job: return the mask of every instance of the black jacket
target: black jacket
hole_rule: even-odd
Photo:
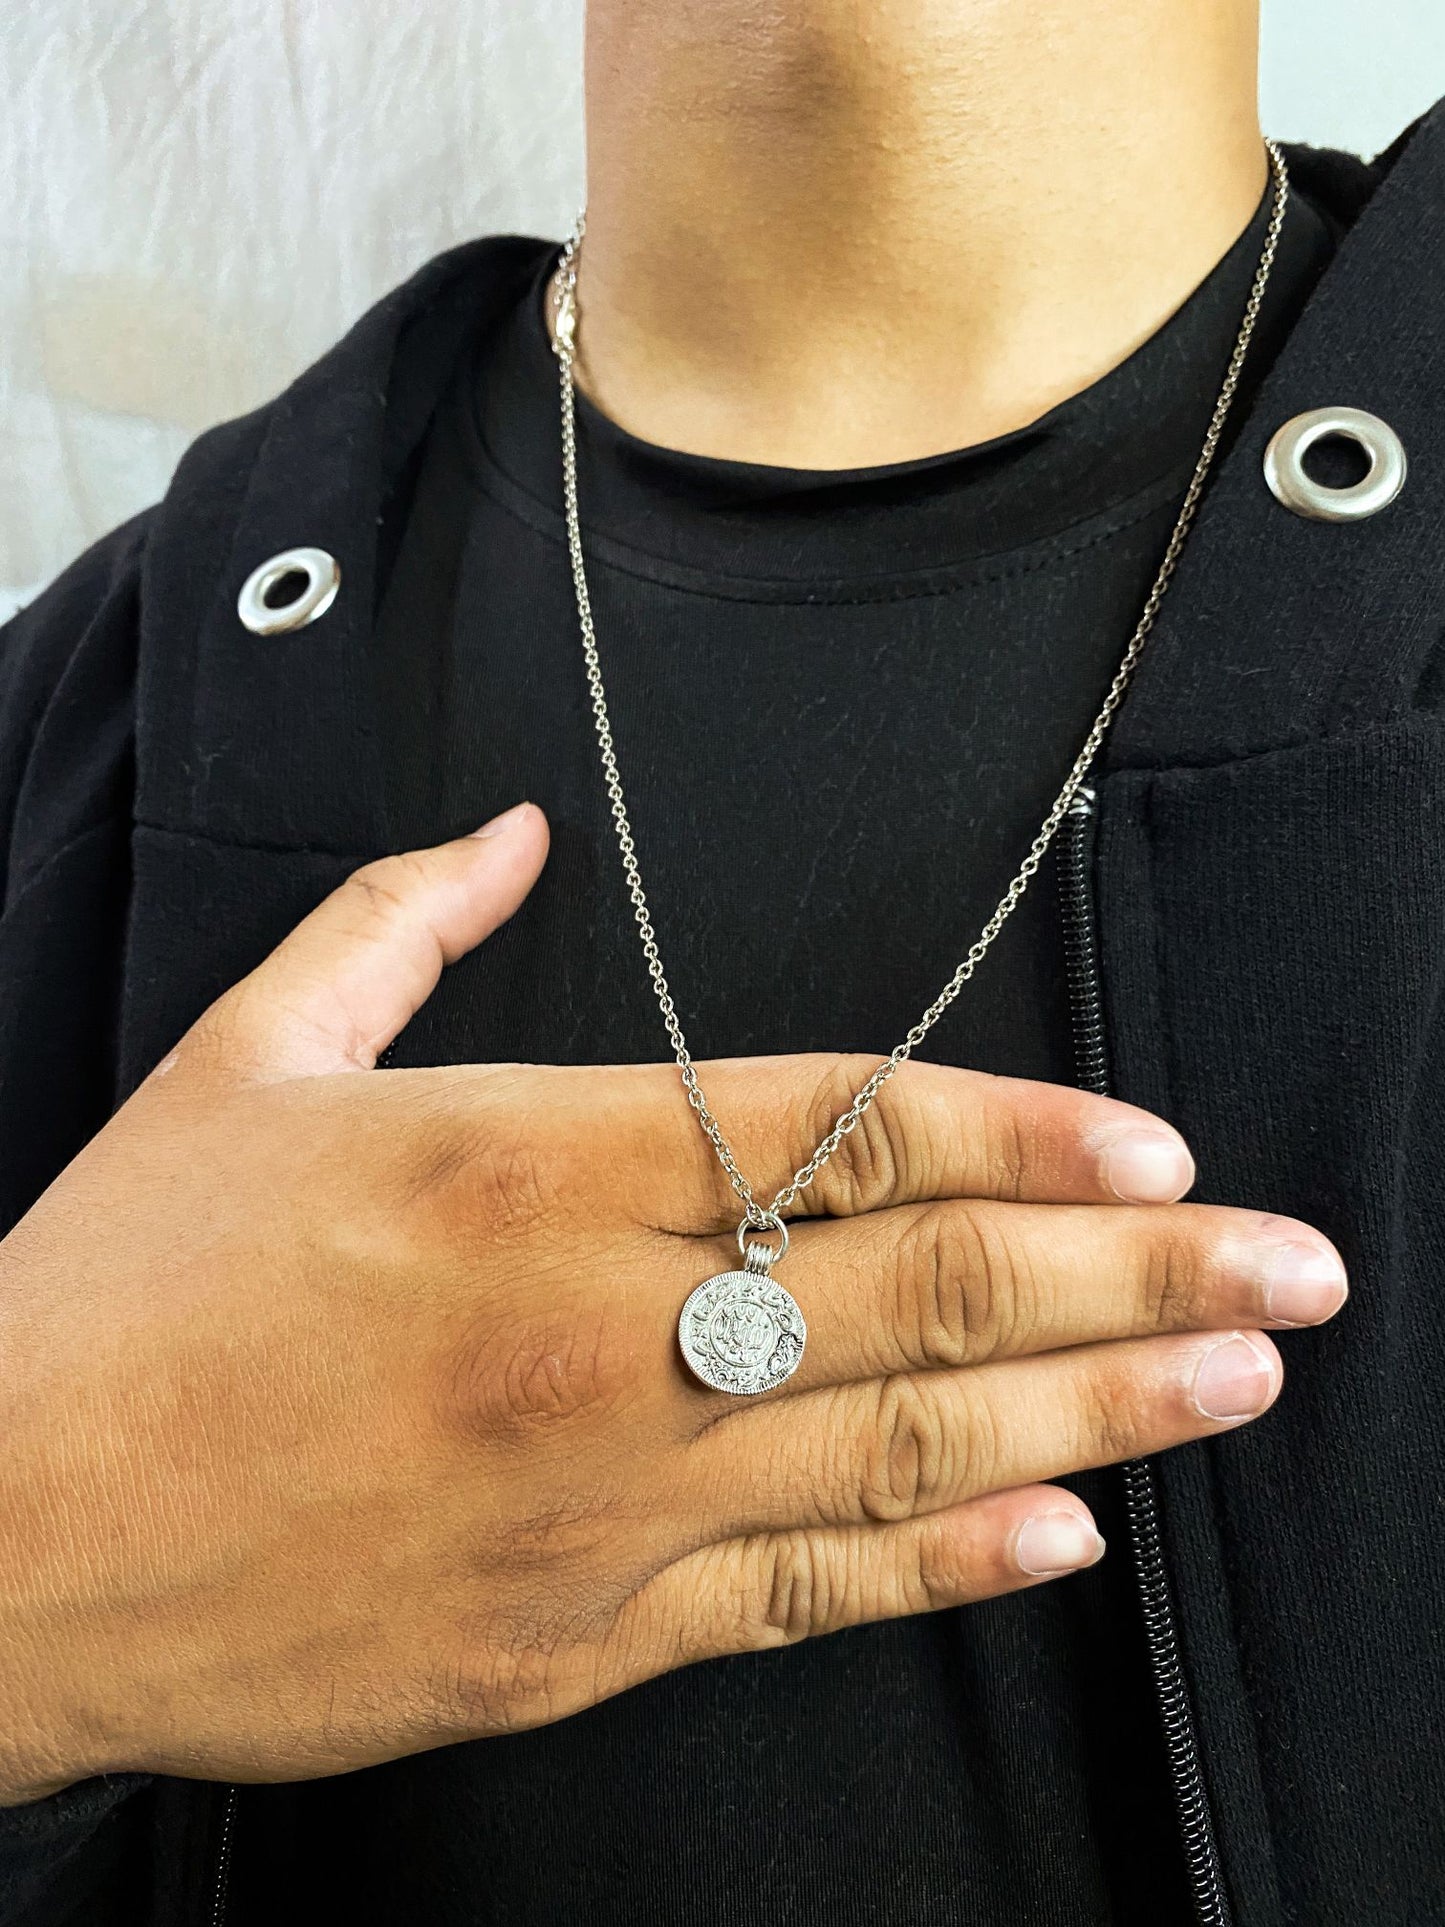
[[[1109,1060],[1118,1093],[1177,1121],[1197,1152],[1202,1198],[1274,1208],[1316,1223],[1342,1246],[1355,1283],[1350,1307],[1326,1330],[1291,1335],[1289,1396],[1260,1424],[1173,1452],[1134,1480],[1146,1581],[1203,1920],[1247,1927],[1418,1927],[1445,1920],[1445,1499],[1445,1010],[1445,110],[1436,109],[1372,168],[1343,156],[1292,150],[1295,175],[1349,230],[1219,472],[1098,777],[1096,832],[1069,845],[1087,890],[1074,899],[1076,959],[1087,976],[1094,918]],[[251,966],[356,863],[395,845],[379,765],[374,623],[436,392],[515,244],[478,240],[439,256],[381,302],[276,400],[197,439],[163,500],[93,546],[0,633],[0,1227],[8,1227],[209,1000]],[[0,1923],[209,1923],[224,1804],[221,1788],[127,1776],[0,1816]],[[1395,425],[1412,460],[1404,495],[1381,516],[1348,527],[1295,518],[1265,490],[1264,443],[1286,418],[1324,403],[1362,406]],[[343,572],[336,605],[311,627],[263,642],[237,622],[237,590],[259,561],[301,542],[331,550]],[[270,1844],[305,1860],[305,1837]]]

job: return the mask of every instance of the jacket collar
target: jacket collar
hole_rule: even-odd
[[[143,575],[137,806],[141,821],[227,841],[364,856],[392,846],[381,777],[374,615],[388,560],[382,534],[395,523],[428,422],[465,336],[514,299],[536,260],[536,242],[510,237],[469,241],[436,257],[361,316],[346,335],[266,406],[205,432],[184,455],[152,528]],[[1445,103],[1415,125],[1377,169],[1319,150],[1290,150],[1295,173],[1350,229],[1220,468],[1109,750],[1110,766],[1216,759],[1288,743],[1345,717],[1368,718],[1405,687],[1428,639],[1440,634],[1445,575],[1435,559],[1445,508],[1445,385],[1437,371],[1438,260],[1445,258]],[[1263,447],[1274,427],[1306,407],[1347,401],[1393,419],[1417,458],[1406,495],[1381,517],[1350,529],[1302,522],[1274,503],[1260,478]],[[305,543],[331,551],[341,567],[341,590],[327,614],[302,630],[256,638],[236,618],[236,596],[252,569],[278,551]],[[1276,562],[1269,597],[1246,605],[1233,558],[1241,540],[1270,542]],[[1432,570],[1436,594],[1395,612],[1393,584]]]
[[[1412,127],[1347,233],[1280,354],[1256,394],[1236,440],[1214,479],[1108,749],[1107,768],[1213,763],[1283,749],[1338,731],[1385,722],[1411,708],[1428,657],[1445,633],[1445,346],[1440,327],[1441,262],[1445,260],[1445,102]],[[1411,466],[1404,492],[1388,509],[1365,521],[1343,524],[1306,520],[1278,504],[1263,481],[1263,452],[1274,431],[1301,412],[1322,406],[1351,406],[1379,415],[1401,435]]]

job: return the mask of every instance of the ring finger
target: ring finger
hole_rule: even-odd
[[[1264,1333],[1242,1332],[1118,1341],[956,1370],[898,1374],[870,1382],[834,1386],[727,1415],[694,1440],[689,1455],[718,1537],[772,1529],[899,1520],[945,1508],[986,1493],[1145,1455],[1231,1428],[1262,1413],[1277,1397],[1283,1377],[1279,1354]]]

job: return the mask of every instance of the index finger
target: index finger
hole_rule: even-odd
[[[1172,1202],[1194,1183],[1194,1163],[1181,1135],[1163,1120],[1135,1106],[1070,1087],[909,1060],[881,1088],[869,1109],[789,1210],[789,1215],[844,1216],[927,1200],[972,1197],[1059,1203]],[[764,1206],[811,1156],[881,1060],[857,1054],[818,1055],[722,1060],[696,1066],[702,1091],[759,1201]],[[643,1066],[608,1119],[617,1158],[613,1172],[631,1174],[638,1212],[660,1230],[708,1232],[740,1208],[671,1066]]]

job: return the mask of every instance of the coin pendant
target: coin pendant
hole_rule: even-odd
[[[713,1388],[738,1395],[760,1394],[783,1382],[797,1369],[806,1341],[806,1325],[800,1309],[788,1291],[764,1274],[743,1270],[722,1273],[703,1282],[687,1298],[679,1320],[679,1339],[684,1356],[694,1375]]]

